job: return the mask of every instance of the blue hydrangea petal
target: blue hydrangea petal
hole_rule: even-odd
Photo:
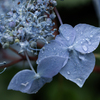
[[[31,85],[30,83],[32,82],[34,78],[33,78],[35,74],[34,73],[33,71],[29,70],[23,70],[19,72],[12,78],[12,79],[8,87],[8,89],[11,89],[19,91],[24,92],[24,93],[28,91]],[[25,84],[26,84],[26,85],[25,86]]]
[[[74,48],[78,51],[82,53],[88,53],[92,52],[98,47],[100,39],[100,28],[95,27],[87,24],[80,24],[76,25],[74,29],[77,31],[75,43],[74,41]]]
[[[36,93],[37,93],[40,88],[43,87],[44,84],[47,83],[51,82],[52,80],[52,78],[48,78],[42,77],[41,78],[34,80],[31,85],[29,92],[29,94]]]
[[[8,89],[16,90],[17,91],[21,91],[21,92],[30,94],[38,92],[39,89],[46,83],[51,81],[53,79],[45,78],[45,82],[43,78],[40,78],[42,77],[37,74],[34,74],[34,72],[30,70],[23,70],[19,72],[12,78],[12,79],[8,87]]]
[[[66,47],[67,46],[69,45],[67,44],[66,40],[62,34],[60,34],[56,36],[55,41]]]
[[[40,51],[38,57],[37,63],[38,65],[40,61],[45,58],[52,56],[57,56],[61,57],[66,58],[69,56],[69,51],[68,53],[67,47],[63,42],[59,42],[55,40],[53,40],[49,43],[51,44],[46,44]]]
[[[67,79],[75,83],[80,87],[82,87],[85,81],[89,76],[92,71],[93,71],[95,64],[95,58],[93,54],[94,53],[84,54],[86,55],[76,52],[75,50],[71,55],[66,65],[61,69],[60,74],[62,75]]]
[[[71,25],[66,24],[62,24],[59,28],[60,35],[61,33],[66,40],[66,42],[68,46],[72,44],[73,43],[75,38],[76,32]]]
[[[64,62],[68,63],[66,62],[68,61],[65,61],[69,59],[67,57],[66,59],[58,56],[51,56],[53,57],[48,57],[42,60],[39,64],[37,68],[37,74],[38,72],[40,76],[43,77],[51,78],[57,74],[58,74],[58,73],[61,69],[63,66]]]

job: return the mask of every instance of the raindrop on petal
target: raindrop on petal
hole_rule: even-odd
[[[83,34],[82,31],[81,34]]]
[[[90,35],[90,37],[93,37],[93,35]]]
[[[84,44],[82,47],[84,51],[87,51],[87,48]]]
[[[45,48],[45,47],[43,47],[42,49],[44,52]]]
[[[80,55],[79,54],[79,59],[83,60],[84,62],[86,60],[84,56]]]
[[[76,41],[76,45],[78,42],[79,41]]]
[[[55,47],[54,50],[56,49]]]
[[[78,78],[76,78],[76,80],[82,82],[82,79]]]
[[[67,74],[70,75],[70,73],[71,72],[67,71]]]
[[[67,37],[65,38],[68,40],[71,38]]]
[[[84,42],[84,39],[83,40]]]
[[[87,37],[86,40],[90,46],[91,42],[90,41]]]
[[[43,53],[44,53],[43,49],[42,52]]]

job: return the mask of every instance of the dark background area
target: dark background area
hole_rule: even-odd
[[[92,0],[86,0],[89,2],[85,3],[81,4],[83,3],[80,4],[80,3],[76,5],[72,6],[66,6],[68,5],[64,6],[60,6],[59,8],[59,3],[57,7],[62,19],[63,23],[66,23],[71,25],[74,26],[80,23],[85,23],[90,24],[96,26],[98,26],[98,21],[95,10]],[[76,0],[76,2],[78,1],[80,0]],[[63,1],[61,2],[65,2],[65,3],[67,2]],[[70,0],[73,1],[75,0]]]

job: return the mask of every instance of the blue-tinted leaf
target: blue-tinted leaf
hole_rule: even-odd
[[[80,24],[76,25],[74,29],[76,30],[77,34],[76,35],[76,39],[74,43],[74,46],[76,50],[82,53],[89,53],[93,51],[98,47],[100,39],[100,28],[95,27],[87,24]]]
[[[40,50],[37,62],[37,64],[43,59],[48,57],[55,56],[66,58],[68,58],[69,54],[67,50],[67,49],[66,45],[62,42],[59,42],[55,40],[51,41],[50,44],[47,44]]]
[[[23,70],[19,72],[12,78],[12,79],[8,87],[8,89],[16,90],[17,91],[21,91],[21,92],[30,94],[38,92],[39,89],[46,83],[51,81],[53,79],[47,78],[41,78],[41,76],[37,74],[34,74],[34,72],[30,70]]]
[[[66,42],[68,46],[72,44],[74,41],[76,32],[71,25],[66,24],[62,24],[59,28],[60,35],[61,33],[66,40]]]
[[[60,74],[61,74],[67,79],[71,80],[71,81],[76,83],[79,87],[82,87],[85,81],[93,70],[94,68],[95,62],[95,58],[93,54],[94,53],[84,54],[86,55],[77,52],[75,51],[73,52],[72,52],[70,57],[66,65],[61,69]]]
[[[39,64],[37,68],[37,73],[39,73],[41,77],[44,77],[51,78],[55,75],[58,74],[58,73],[61,69],[63,66],[64,62],[66,61],[66,63],[68,62],[66,60],[68,60],[68,58],[64,58],[57,56],[51,56],[53,57],[48,57],[42,60]]]

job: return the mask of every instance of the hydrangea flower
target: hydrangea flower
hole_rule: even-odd
[[[95,63],[95,58],[92,52],[98,47],[100,39],[100,28],[95,27],[87,24],[79,24],[74,27],[74,28],[70,25],[66,24],[62,24],[59,29],[60,34],[57,36],[56,37],[54,41],[53,39],[50,43],[50,44],[44,46],[41,50],[38,57],[37,64],[42,63],[42,61],[45,57],[45,59],[49,57],[56,56],[66,59],[64,63],[62,64],[63,68],[60,70],[60,74],[64,76],[65,78],[70,80],[74,82],[80,87],[82,87],[85,81],[93,70]],[[63,62],[60,61],[60,62],[58,61],[59,64]]]
[[[17,44],[20,48],[19,53],[24,52],[25,55],[31,69],[32,70],[26,69],[18,72],[12,79],[9,84],[8,89],[10,89],[23,92],[24,93],[32,94],[33,93],[37,93],[42,86],[46,83],[47,83],[51,82],[53,77],[59,73],[65,77],[65,78],[70,80],[75,83],[80,87],[82,87],[85,81],[93,70],[95,63],[95,58],[92,52],[98,47],[100,40],[100,28],[95,27],[87,24],[79,24],[74,27],[74,28],[70,25],[66,24],[62,24],[62,22],[57,12],[55,11],[61,24],[59,31],[60,34],[56,36],[55,40],[50,41],[49,45],[48,42],[47,37],[52,36],[50,37],[54,37],[53,33],[55,32],[55,28],[54,30],[53,27],[55,24],[53,21],[56,16],[54,12],[54,8],[57,4],[56,0],[13,0],[13,5],[12,9],[8,13],[4,15],[0,15],[0,43],[4,49],[5,48],[6,48],[13,44]],[[35,71],[30,62],[27,51],[38,53],[36,52],[40,50],[37,62],[38,66],[37,67],[37,71]],[[45,44],[45,46],[41,49],[37,49],[37,44],[38,40],[42,40]],[[0,74],[5,70],[6,69],[4,69]]]
[[[17,91],[21,91],[21,92],[30,94],[38,92],[38,91],[44,84],[52,81],[52,77],[56,75],[57,73],[58,75],[58,73],[62,67],[63,62],[64,64],[65,58],[62,59],[62,58],[58,56],[59,57],[52,56],[54,57],[49,57],[45,59],[45,58],[41,61],[37,67],[37,73],[33,70],[27,70],[29,69],[23,70],[19,72],[14,76],[10,82],[9,87],[8,85],[8,89],[16,90]],[[59,62],[61,61],[60,65],[58,62],[59,60]]]
[[[48,42],[47,38],[50,37],[56,37],[52,34],[57,30],[53,28],[55,24],[53,21],[56,16],[53,10],[54,10],[54,8],[57,4],[56,0],[12,0],[13,5],[12,3],[11,10],[6,14],[1,14],[0,17],[0,44],[1,44],[3,48],[7,48],[11,45],[15,46],[16,45],[20,47],[19,51],[17,52],[21,53],[30,52],[33,54],[37,54],[37,50],[38,51],[42,48],[37,48],[38,39],[47,44],[48,44]],[[52,67],[53,65],[48,66],[47,67],[46,62],[50,62],[47,60],[51,58],[46,59],[42,60],[45,62],[41,65],[42,64],[39,64],[37,70],[37,74],[34,69],[35,68],[32,68],[31,64],[28,58],[28,56],[26,53],[26,57],[30,66],[32,70],[24,70],[17,73],[11,81],[8,87],[8,89],[18,90],[22,92],[32,94],[30,93],[35,93],[46,83],[51,81],[53,76],[57,74],[60,70],[62,66],[61,65],[53,67]],[[51,60],[52,64],[56,58],[55,57]],[[53,70],[55,71],[50,70],[49,72],[49,68],[55,69]],[[57,57],[58,61],[60,58]],[[62,60],[64,61],[64,57]],[[46,66],[43,65],[45,64]],[[45,72],[47,71],[47,73]],[[46,76],[45,74],[46,73]]]
[[[21,47],[20,48],[19,52],[24,52],[26,50],[30,52],[32,52],[34,51],[35,53],[41,49],[37,49],[37,42],[38,40],[42,40],[42,42],[47,43],[48,43],[47,37],[54,37],[53,33],[56,31],[53,27],[56,24],[53,21],[56,16],[53,10],[56,5],[56,1],[54,0],[21,0],[14,0],[13,3],[14,6],[10,9],[12,10],[10,11],[5,15],[0,16],[0,42],[4,48],[7,47],[8,47],[13,44],[16,44]]]
[[[3,13],[1,14],[6,14],[9,10],[10,12],[10,10],[13,5],[11,5],[12,1],[13,0],[0,0],[0,14]],[[16,0],[16,1],[17,1],[18,0]]]

